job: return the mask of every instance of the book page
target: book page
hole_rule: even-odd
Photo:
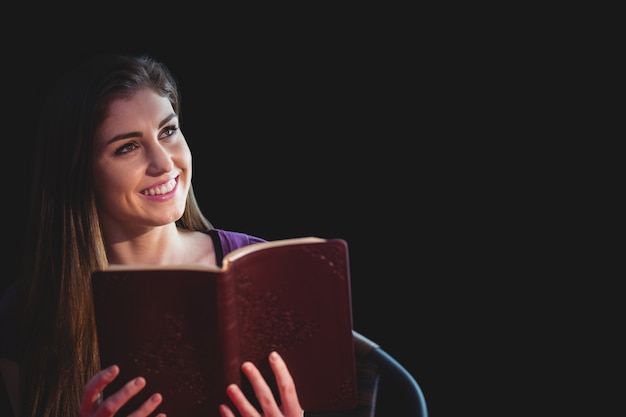
[[[224,257],[224,265],[244,256],[249,253],[260,250],[279,246],[299,244],[323,242],[327,240],[325,239],[317,237],[303,237],[301,238],[294,238],[277,240],[258,243],[239,248],[231,252]]]

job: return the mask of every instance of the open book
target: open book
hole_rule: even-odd
[[[294,379],[301,404],[306,411],[340,410],[354,408],[357,400],[348,250],[345,240],[305,237],[258,243],[238,249],[226,255],[222,267],[133,265],[115,266],[92,274],[93,295],[102,367],[118,363],[122,373],[104,392],[105,396],[120,389],[123,384],[137,376],[146,377],[147,385],[128,406],[135,407],[156,391],[164,395],[164,401],[153,414],[164,412],[173,417],[197,417],[218,415],[218,403],[232,404],[224,392],[228,384],[237,382],[255,402],[251,388],[240,369],[242,363],[248,359],[258,366],[279,399],[274,377],[269,366],[268,355],[274,349],[283,357]],[[123,408],[119,415],[127,415],[128,408]]]

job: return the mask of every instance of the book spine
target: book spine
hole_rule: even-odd
[[[238,323],[236,284],[231,272],[227,270],[219,278],[217,283],[218,287],[216,293],[218,293],[216,310],[218,315],[218,329],[220,344],[221,362],[223,366],[221,385],[224,393],[227,386],[233,383],[241,385],[241,374],[240,367],[241,363],[240,354],[240,345]]]

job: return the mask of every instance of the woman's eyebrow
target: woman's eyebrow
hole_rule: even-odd
[[[119,134],[114,136],[110,139],[106,141],[106,146],[117,141],[123,140],[134,137],[142,137],[141,132],[136,131],[134,132],[130,132]],[[165,125],[174,118],[178,117],[174,112],[161,121],[159,124],[159,129]]]

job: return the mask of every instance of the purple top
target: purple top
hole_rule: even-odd
[[[15,283],[5,291],[0,300],[0,357],[6,358],[17,362],[19,357],[17,345],[18,337],[19,319],[21,315],[20,311],[23,306],[18,300]],[[252,244],[266,241],[260,238],[242,233],[217,229],[213,229],[206,232],[212,238],[215,249],[217,265],[221,267],[223,258],[227,254],[238,248]]]

